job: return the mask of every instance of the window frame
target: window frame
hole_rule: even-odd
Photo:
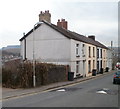
[[[80,46],[77,42],[76,47],[76,57],[80,57],[80,53],[79,46]]]

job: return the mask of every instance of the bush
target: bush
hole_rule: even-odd
[[[33,63],[32,63],[28,61],[24,62],[20,64],[16,67],[16,71],[12,72],[13,71],[9,68],[10,69],[3,68],[2,75],[2,82],[4,87],[8,87],[17,88],[19,87],[24,88],[28,88],[33,87]],[[66,75],[67,73],[66,66],[61,65],[57,65],[44,63],[40,63],[36,62],[35,65],[36,84],[36,86],[39,86],[48,84],[56,82],[65,81],[67,80],[67,75]]]
[[[2,75],[2,82],[3,86],[5,86],[10,87],[11,81],[11,71],[9,70],[7,70],[3,68],[2,71],[3,72]]]

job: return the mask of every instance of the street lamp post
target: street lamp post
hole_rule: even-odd
[[[42,24],[42,22],[38,22],[34,25],[33,30],[33,84],[34,88],[36,85],[36,81],[35,68],[35,37],[34,39],[35,36],[35,32],[34,34],[35,28],[38,24]]]

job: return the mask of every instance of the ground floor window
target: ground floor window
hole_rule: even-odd
[[[88,71],[90,74],[91,70],[91,61],[89,59],[88,64]]]

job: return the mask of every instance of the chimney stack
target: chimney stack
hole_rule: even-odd
[[[95,36],[94,35],[91,35],[87,37],[95,41]]]
[[[39,21],[40,23],[43,19],[44,20],[48,22],[51,23],[51,13],[50,15],[49,10],[48,10],[44,12],[41,11],[39,15]]]
[[[60,19],[58,19],[57,26],[60,27],[65,28],[63,29],[68,29],[68,25],[67,21],[64,20],[66,19],[61,19],[61,22]]]

